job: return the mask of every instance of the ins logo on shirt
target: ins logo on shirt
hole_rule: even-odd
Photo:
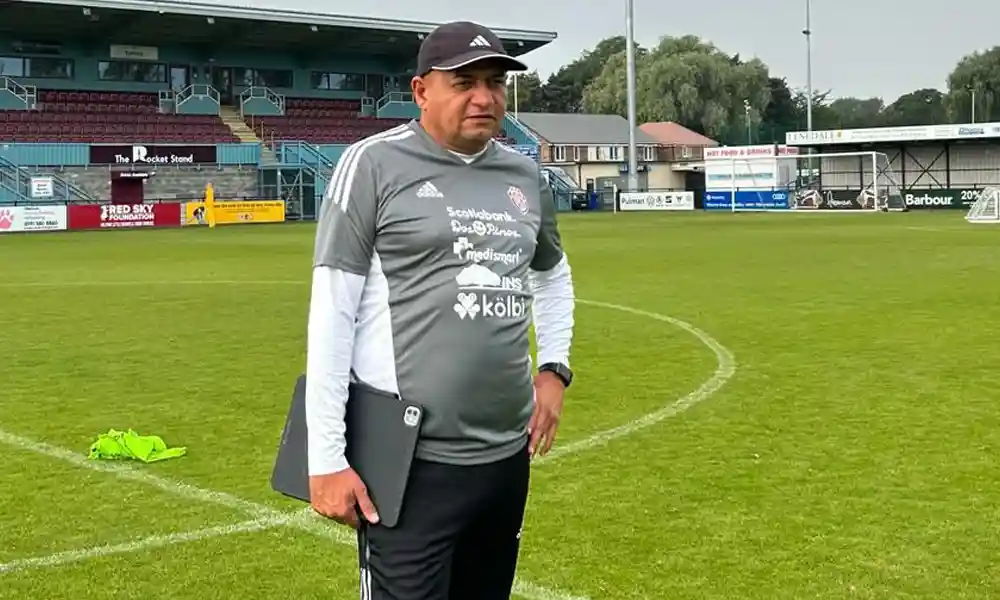
[[[519,278],[498,275],[482,265],[472,264],[464,268],[455,278],[460,290],[453,308],[460,319],[474,320],[480,315],[484,318],[517,319],[525,317],[529,309],[523,295],[523,281]]]

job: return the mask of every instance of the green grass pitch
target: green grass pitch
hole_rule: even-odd
[[[561,221],[580,299],[572,362],[579,378],[569,393],[557,446],[571,450],[535,465],[517,588],[527,600],[632,599],[667,600],[966,600],[1000,598],[1000,229],[966,224],[958,212],[866,215],[722,214],[565,215]],[[303,368],[312,224],[0,236],[0,598],[46,600],[356,598],[357,562],[345,531],[301,514],[301,506],[269,491],[268,476],[294,378]],[[81,459],[98,432],[131,427],[189,448],[180,460],[105,471]],[[602,446],[592,436],[631,424]],[[718,361],[727,351],[736,359],[729,372]],[[711,337],[700,340],[684,323]],[[291,527],[276,523],[294,514]]]

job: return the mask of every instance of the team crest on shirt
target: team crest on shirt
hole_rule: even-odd
[[[524,194],[517,186],[510,186],[507,192],[508,197],[517,210],[523,215],[527,215],[529,210],[529,205],[527,197]]]

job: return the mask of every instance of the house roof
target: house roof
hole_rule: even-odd
[[[718,142],[672,121],[656,122],[646,123],[640,126],[641,130],[658,141],[662,144],[675,145],[698,146],[719,146]]]
[[[628,120],[618,115],[571,113],[519,113],[517,119],[529,128],[538,136],[550,144],[582,145],[605,144],[629,144]],[[657,140],[637,128],[634,141],[639,144],[658,144]]]

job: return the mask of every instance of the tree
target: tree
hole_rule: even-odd
[[[636,52],[636,112],[638,121],[675,121],[703,134],[724,141],[732,138],[746,142],[746,117],[744,102],[749,102],[751,123],[759,123],[770,98],[770,92],[767,66],[757,59],[746,61],[727,55],[713,45],[689,34],[680,38],[663,37],[657,47],[648,52]],[[587,112],[627,115],[626,58],[623,50],[608,59],[598,75],[584,88],[583,105]]]
[[[883,110],[883,121],[885,126],[910,126],[930,124],[941,124],[949,122],[944,100],[944,94],[939,90],[927,88],[913,91],[901,96]]]
[[[832,109],[828,100],[830,90],[822,92],[813,89],[812,102],[812,130],[824,130],[839,129],[839,118],[836,112]],[[799,131],[805,131],[808,126],[808,96],[805,90],[796,90],[793,97],[793,101],[800,116]]]
[[[768,102],[763,113],[758,133],[758,142],[763,143],[785,143],[785,133],[791,131],[799,131],[801,116],[795,103],[792,92],[789,88],[785,78],[770,77],[768,81],[769,93]]]
[[[507,107],[512,113],[516,107],[519,112],[527,112],[538,111],[542,101],[542,83],[536,70],[531,72],[512,74],[507,83]],[[516,89],[516,102],[515,99],[515,87]]]
[[[882,112],[885,106],[881,98],[862,99],[853,97],[838,98],[830,103],[829,107],[836,116],[838,129],[852,129],[882,126],[883,121]]]
[[[612,57],[620,53],[624,54],[626,47],[626,40],[624,36],[613,36],[600,41],[593,50],[584,52],[580,58],[566,65],[550,76],[543,87],[540,98],[539,111],[563,113],[581,111],[583,91],[589,82],[599,75],[606,62]],[[636,45],[637,52],[641,49]]]
[[[971,121],[973,112],[973,97],[975,101],[975,122],[980,122],[1000,120],[1000,105],[997,101],[1000,97],[1000,45],[983,52],[978,51],[961,58],[947,79],[948,91],[945,101],[945,106],[951,121],[957,123],[967,123]]]

